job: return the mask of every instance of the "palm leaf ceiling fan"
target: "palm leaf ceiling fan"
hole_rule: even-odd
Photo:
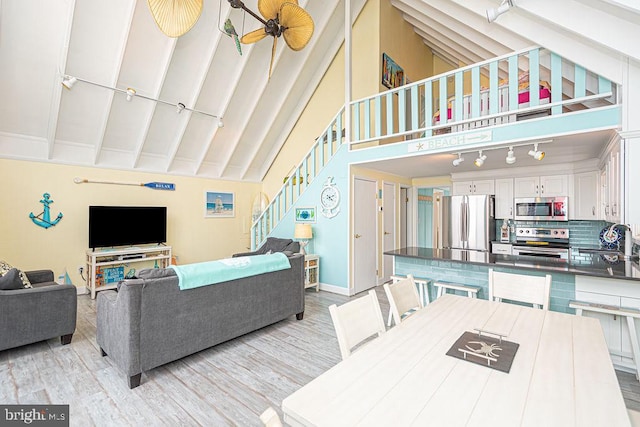
[[[302,50],[308,43],[314,31],[314,23],[312,18],[308,12],[298,5],[298,0],[258,0],[258,8],[263,19],[255,13],[247,8],[241,0],[228,0],[231,7],[244,10],[264,25],[264,27],[245,34],[241,37],[240,41],[245,44],[254,43],[261,40],[269,34],[274,38],[269,69],[269,77],[271,76],[272,68],[276,50],[277,40],[282,35],[286,43],[292,50],[297,51]]]

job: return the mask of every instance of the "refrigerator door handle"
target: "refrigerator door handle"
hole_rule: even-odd
[[[468,244],[468,199],[466,195],[463,199],[461,213],[462,213],[461,218],[461,232],[462,248],[466,248]]]

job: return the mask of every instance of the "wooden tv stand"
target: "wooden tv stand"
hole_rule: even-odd
[[[126,264],[136,263],[146,261],[160,261],[160,267],[165,268],[170,264],[172,254],[172,250],[171,246],[142,246],[140,247],[134,247],[110,250],[111,249],[104,249],[95,251],[90,249],[86,251],[86,257],[87,287],[90,292],[91,298],[95,299],[96,293],[103,290],[112,289],[117,288],[117,282],[97,284],[96,276],[98,268],[123,266]]]

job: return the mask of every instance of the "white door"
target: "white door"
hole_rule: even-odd
[[[395,184],[391,183],[384,183],[383,188],[383,252],[397,249],[396,244],[396,207]],[[389,281],[393,271],[393,256],[382,254],[383,266],[383,282]]]
[[[353,245],[354,289],[355,293],[359,293],[377,285],[377,240],[376,236],[377,224],[377,214],[376,210],[377,200],[376,182],[369,180],[358,178],[354,178],[353,228],[354,232],[353,239]]]

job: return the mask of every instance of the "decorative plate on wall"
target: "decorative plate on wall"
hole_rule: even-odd
[[[624,231],[620,227],[616,225],[612,230],[609,226],[602,229],[599,234],[599,239],[602,247],[608,249],[618,249],[620,246],[620,241],[624,235]]]

